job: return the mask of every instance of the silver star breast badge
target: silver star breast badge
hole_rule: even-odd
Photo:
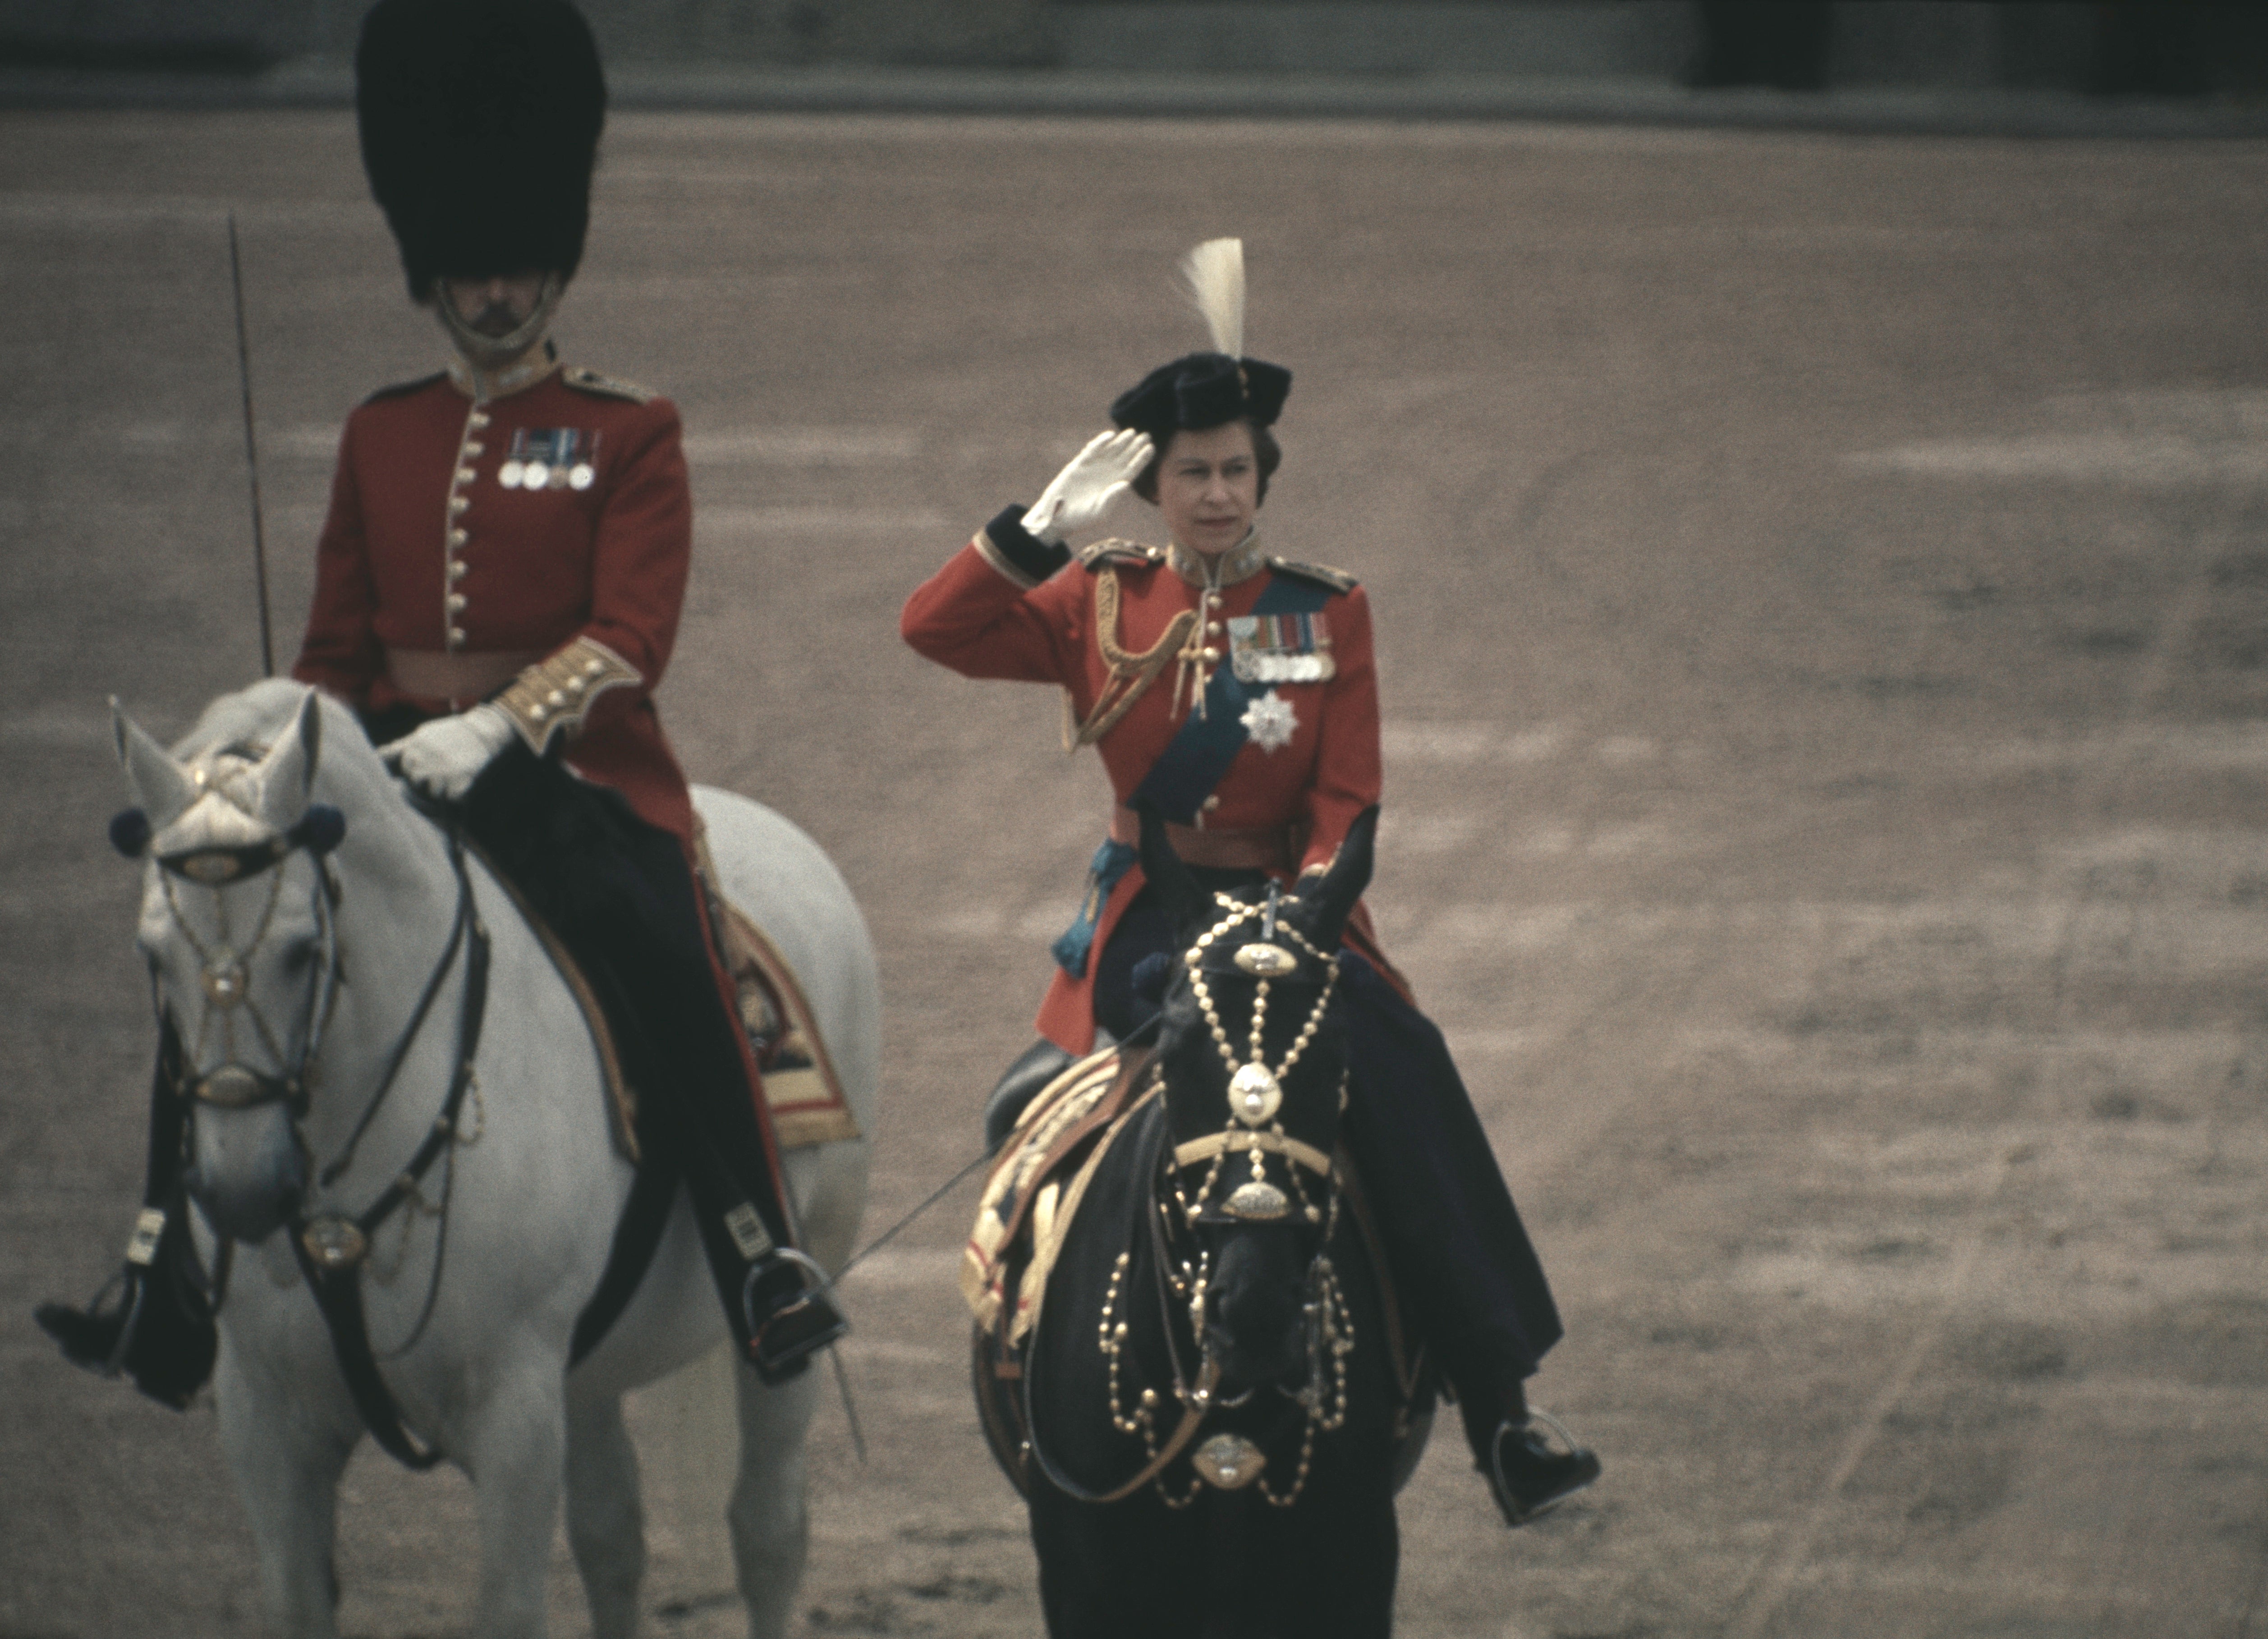
[[[1265,752],[1272,752],[1289,744],[1298,728],[1297,719],[1292,704],[1272,688],[1267,694],[1250,702],[1240,721],[1252,741]]]

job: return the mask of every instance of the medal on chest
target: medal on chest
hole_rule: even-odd
[[[596,480],[593,462],[599,435],[571,428],[546,429],[521,428],[514,430],[509,454],[498,470],[498,481],[506,489],[588,489]]]
[[[1229,619],[1226,628],[1233,673],[1239,681],[1249,684],[1303,684],[1327,681],[1336,673],[1326,617],[1321,612],[1311,614],[1254,614]]]
[[[1292,704],[1272,687],[1263,695],[1250,701],[1240,721],[1250,741],[1263,752],[1271,753],[1290,744],[1298,731],[1298,718]]]

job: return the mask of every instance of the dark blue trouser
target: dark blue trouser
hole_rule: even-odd
[[[466,833],[572,954],[606,1011],[626,1077],[639,1097],[639,1143],[663,1150],[694,1199],[696,1218],[726,1312],[741,1329],[740,1284],[747,1264],[724,1225],[725,1216],[743,1201],[755,1207],[774,1244],[794,1244],[770,1168],[736,1018],[720,992],[700,900],[703,889],[677,838],[640,820],[618,793],[578,779],[553,759],[537,758],[515,742],[489,765],[468,793],[459,814]],[[374,741],[409,731],[423,717],[404,708],[365,725]]]

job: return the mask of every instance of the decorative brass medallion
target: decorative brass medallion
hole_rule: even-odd
[[[1192,1457],[1192,1466],[1202,1479],[1217,1488],[1226,1490],[1239,1489],[1256,1480],[1266,1466],[1266,1456],[1254,1442],[1234,1433],[1221,1433],[1205,1440]]]
[[[1238,968],[1246,974],[1265,979],[1284,977],[1296,972],[1299,959],[1293,953],[1277,944],[1256,941],[1239,947],[1234,953],[1233,960]]]
[[[225,1010],[233,1008],[244,1000],[247,976],[242,964],[232,952],[217,952],[202,974],[202,986],[212,1004]]]
[[[1232,1113],[1247,1126],[1256,1127],[1272,1118],[1282,1105],[1282,1089],[1275,1075],[1263,1065],[1255,1061],[1237,1069],[1229,1084],[1229,1099]]]
[[[326,1272],[339,1273],[360,1264],[367,1251],[367,1239],[360,1228],[351,1221],[335,1215],[325,1215],[311,1221],[303,1232],[302,1242],[313,1260]]]
[[[1253,1180],[1241,1185],[1232,1193],[1225,1204],[1227,1212],[1237,1218],[1256,1221],[1275,1221],[1289,1216],[1290,1203],[1285,1194],[1271,1184]]]
[[[222,1108],[245,1108],[263,1102],[265,1094],[259,1077],[251,1070],[240,1065],[232,1063],[217,1069],[196,1084],[194,1094],[198,1100]]]

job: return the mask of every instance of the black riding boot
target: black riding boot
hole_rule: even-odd
[[[793,1233],[777,1187],[755,1107],[740,1021],[720,989],[694,873],[677,839],[641,821],[615,792],[585,783],[515,745],[482,773],[464,805],[467,830],[571,950],[600,996],[640,1104],[641,1140],[662,1147],[686,1180],[719,1296],[743,1352],[768,1383],[786,1379],[848,1329],[816,1265],[793,1247]]]
[[[1563,1332],[1548,1283],[1440,1031],[1359,957],[1351,952],[1342,957],[1342,985],[1349,1004],[1350,1101],[1344,1124],[1398,1283],[1457,1396],[1469,1443],[1508,1525],[1520,1525],[1598,1478],[1601,1462],[1548,1415],[1530,1413],[1521,1384]],[[1535,1424],[1556,1429],[1567,1450],[1554,1450]]]
[[[1517,1379],[1497,1385],[1479,1386],[1461,1397],[1461,1407],[1476,1470],[1485,1477],[1492,1496],[1508,1527],[1522,1526],[1598,1480],[1603,1468],[1595,1452],[1578,1444],[1569,1430],[1548,1413],[1531,1410]],[[1544,1430],[1557,1436],[1563,1449],[1555,1449]]]

